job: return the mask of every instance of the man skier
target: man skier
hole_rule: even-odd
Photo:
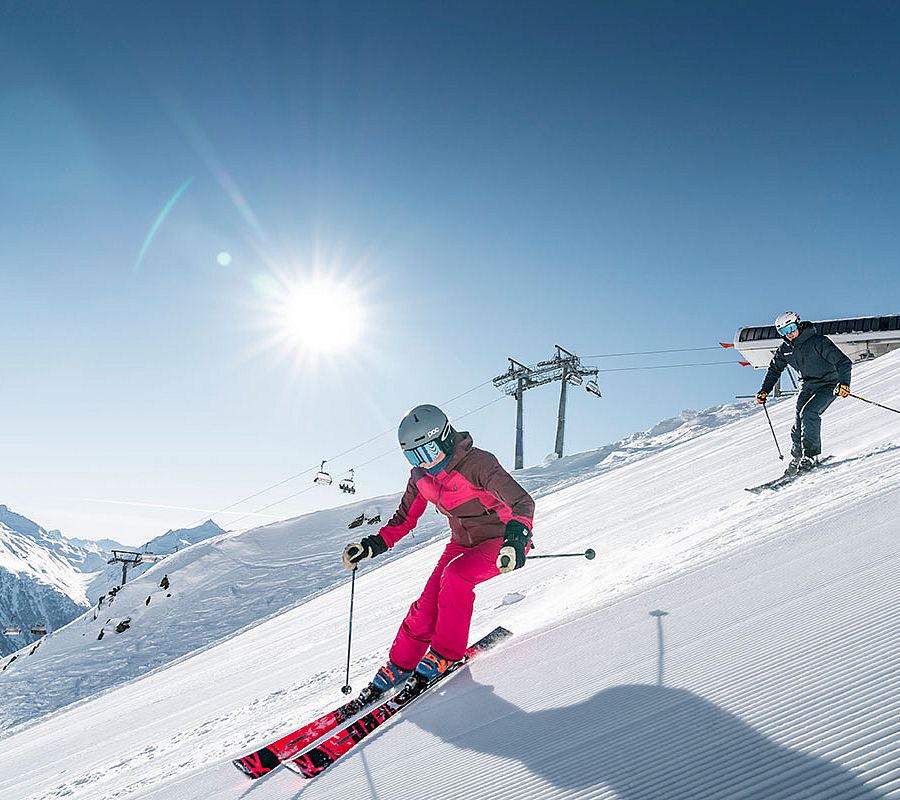
[[[784,341],[774,353],[756,400],[763,405],[786,366],[790,365],[798,371],[802,379],[802,387],[797,400],[795,422],[791,432],[792,441],[791,460],[785,474],[794,474],[816,467],[821,450],[821,415],[837,397],[849,397],[852,361],[828,338],[818,333],[812,323],[801,320],[797,313],[788,310],[775,319],[776,330]]]
[[[361,561],[384,553],[414,528],[430,501],[449,519],[451,537],[418,599],[412,604],[396,636],[387,661],[361,695],[368,703],[390,688],[408,680],[423,685],[444,672],[452,662],[463,657],[467,645],[476,585],[505,572],[522,567],[529,549],[535,502],[501,465],[493,454],[475,447],[470,433],[453,429],[446,415],[434,405],[419,405],[402,419],[398,431],[399,443],[412,468],[407,486],[396,513],[377,533],[347,545],[343,552],[344,567],[353,571]]]

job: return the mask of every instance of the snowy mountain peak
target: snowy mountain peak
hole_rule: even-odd
[[[49,533],[36,523],[29,519],[12,511],[7,505],[0,505],[0,524],[4,525],[11,530],[30,537],[36,538]]]

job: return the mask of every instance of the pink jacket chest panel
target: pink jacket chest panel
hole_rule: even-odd
[[[485,510],[495,511],[505,523],[512,518],[512,511],[508,506],[487,490],[478,488],[457,472],[441,473],[436,476],[426,474],[416,482],[416,486],[423,497],[434,504],[448,516],[457,516],[454,511],[470,501],[478,501]]]

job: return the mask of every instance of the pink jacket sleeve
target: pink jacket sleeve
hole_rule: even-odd
[[[415,527],[419,519],[427,507],[427,500],[421,495],[411,475],[398,508],[387,524],[379,530],[379,534],[388,546],[392,547]]]

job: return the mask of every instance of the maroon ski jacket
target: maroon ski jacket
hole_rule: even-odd
[[[463,546],[473,546],[488,539],[503,537],[506,523],[515,518],[532,530],[535,505],[530,496],[499,463],[493,454],[474,447],[471,435],[465,431],[456,433],[456,443],[447,467],[434,476],[420,467],[413,468],[405,491],[397,511],[379,533],[390,548],[414,528],[429,502],[434,503],[440,512],[448,517],[452,541]]]

